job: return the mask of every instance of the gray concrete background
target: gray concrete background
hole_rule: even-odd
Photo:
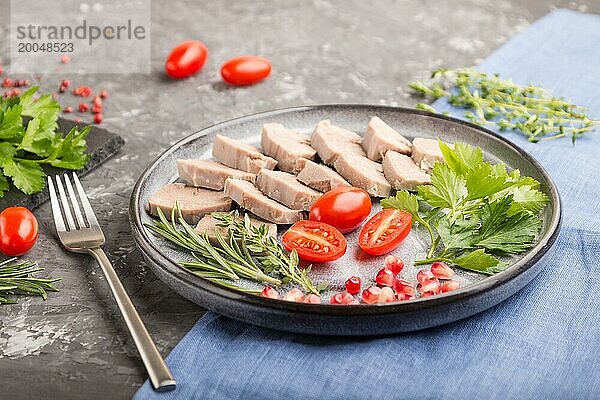
[[[577,2],[502,0],[434,1],[409,0],[403,1],[211,1],[152,2],[152,75],[47,76],[42,79],[43,89],[55,91],[60,79],[69,78],[75,84],[87,84],[111,92],[105,107],[105,127],[120,134],[127,142],[121,153],[83,179],[107,236],[106,248],[118,273],[162,353],[166,355],[202,314],[203,309],[174,294],[147,269],[131,238],[127,213],[131,189],[144,167],[172,143],[205,126],[240,115],[293,105],[348,102],[412,106],[417,102],[406,93],[407,81],[425,77],[431,69],[442,66],[455,67],[475,64],[529,24],[558,6],[600,14],[600,2],[591,0]],[[39,261],[51,275],[61,277],[60,292],[51,294],[46,302],[38,298],[21,298],[18,305],[0,306],[0,398],[21,399],[121,399],[130,398],[146,378],[143,366],[112,299],[104,278],[93,259],[64,252],[55,240],[49,204],[35,211],[40,223],[40,239],[28,257]],[[273,60],[273,76],[259,85],[241,88],[228,87],[219,80],[218,69],[221,61],[240,54],[260,54]],[[200,74],[187,80],[173,82],[162,75],[165,55],[178,42],[192,38],[202,40],[210,50],[209,60]],[[0,13],[0,48],[6,48],[7,14]],[[9,0],[0,0],[3,11]]]

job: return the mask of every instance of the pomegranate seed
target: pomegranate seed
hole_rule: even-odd
[[[101,107],[102,107],[102,99],[98,96],[94,96],[92,101],[94,106],[95,105]]]
[[[80,112],[85,112],[89,111],[90,106],[86,103],[80,102],[78,108]]]
[[[383,303],[394,302],[396,299],[396,295],[392,288],[386,286],[386,287],[381,288],[381,293],[378,300],[378,303]]]
[[[297,288],[294,288],[289,291],[283,295],[282,299],[288,301],[298,302],[302,302],[304,299],[304,294],[301,290]],[[96,122],[96,116],[94,116],[94,122],[98,123],[100,122]],[[101,114],[97,114],[95,115],[99,115]]]
[[[102,106],[98,106],[94,105],[92,108],[92,113],[97,114],[102,112]]]
[[[424,284],[435,278],[433,274],[430,270],[422,269],[417,274],[417,280],[420,284]]]
[[[73,112],[73,108],[70,106],[68,106],[64,108],[63,111],[65,113],[71,113]]]
[[[21,92],[19,89],[15,88],[11,91],[13,92],[13,96],[18,96],[22,93]]]
[[[80,96],[82,93],[83,88],[80,86],[76,88],[71,92],[75,95]]]
[[[358,301],[351,294],[346,292],[341,292],[343,293],[338,293],[331,297],[330,300],[330,304],[338,305],[357,304],[358,304]]]
[[[60,86],[62,86],[66,88],[69,87],[70,83],[70,81],[65,79],[66,80],[61,80],[61,82]]]
[[[101,99],[102,98],[103,99],[108,97],[108,92],[106,90],[102,90],[99,95]]]
[[[6,97],[11,97],[13,94],[13,90],[8,90],[3,93],[3,97],[8,98]]]
[[[99,124],[103,122],[103,115],[101,113],[97,113],[93,115],[93,120],[95,124]]]
[[[345,285],[347,292],[353,295],[359,293],[361,288],[361,280],[359,277],[353,276],[346,280]]]
[[[22,83],[22,86],[28,86],[30,85],[30,81],[28,80],[24,80],[20,83]]]
[[[434,292],[428,291],[430,292],[425,292],[421,294],[421,297],[427,297],[434,296],[435,294]]]
[[[371,286],[362,291],[362,298],[364,302],[368,304],[372,304],[378,302],[382,289],[376,286]]]
[[[321,297],[315,294],[310,294],[305,298],[304,303],[315,304],[321,304]]]
[[[279,294],[276,290],[269,286],[265,286],[262,291],[260,295],[263,297],[265,297],[275,299],[279,299],[280,295]]]
[[[385,262],[385,268],[391,271],[394,275],[398,275],[402,270],[404,268],[404,264],[403,261],[392,255],[390,255],[386,257]]]
[[[380,270],[377,274],[376,279],[377,284],[381,286],[387,286],[391,287],[393,285],[394,277],[395,277],[391,270],[385,269],[385,268]]]
[[[452,280],[451,280],[444,282],[441,286],[441,290],[443,293],[452,291],[456,290],[460,288],[460,282]]]
[[[434,262],[431,266],[431,271],[434,276],[439,279],[451,279],[455,274],[455,273],[450,267],[445,264],[441,262]]]
[[[62,93],[66,92],[67,88],[64,86],[60,86],[59,88],[59,92]]]
[[[8,78],[5,78],[2,82],[2,86],[5,87],[12,87],[13,85],[13,80]]]
[[[439,280],[436,278],[433,279],[423,284],[418,285],[418,289],[421,294],[423,295],[428,292],[432,292],[432,294],[440,294],[441,292],[441,286]]]
[[[393,287],[399,295],[401,294],[409,296],[414,296],[414,287],[412,283],[408,281],[402,279],[396,278],[393,283]]]
[[[414,299],[414,296],[405,294],[403,293],[398,293],[397,296],[398,300],[403,301],[407,300],[411,300]]]
[[[61,59],[61,63],[66,64],[70,62],[70,57],[67,55],[62,55]]]

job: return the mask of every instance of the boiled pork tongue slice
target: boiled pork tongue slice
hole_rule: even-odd
[[[263,155],[258,148],[222,135],[217,134],[214,140],[212,154],[218,161],[232,168],[256,174],[263,168],[272,170],[277,165],[277,161],[270,157]]]
[[[282,171],[297,174],[301,168],[300,160],[301,158],[313,160],[317,151],[310,146],[310,140],[309,136],[301,134],[293,130],[285,128],[283,125],[276,123],[268,123],[263,125],[261,136],[261,146],[264,153],[277,161],[277,167]]]
[[[259,172],[256,182],[256,187],[264,194],[272,199],[281,203],[292,209],[309,211],[313,204],[322,194],[299,182],[294,175],[281,171],[273,171],[264,169]]]
[[[303,167],[297,176],[297,179],[309,187],[320,192],[326,192],[338,186],[350,186],[350,184],[340,175],[332,169],[324,165],[308,160],[302,160]]]
[[[322,161],[326,164],[332,165],[337,157],[342,153],[363,156],[367,156],[360,144],[362,139],[359,135],[354,132],[332,125],[330,120],[323,120],[318,123],[311,137],[311,145],[317,152]]]
[[[374,115],[368,124],[362,143],[363,148],[366,152],[368,158],[377,162],[381,162],[383,157],[388,150],[392,150],[402,154],[410,155],[412,146],[409,140],[403,136],[378,117]]]
[[[246,180],[250,182],[255,182],[256,175],[251,173],[229,167],[225,165],[212,160],[190,159],[178,159],[177,166],[179,178],[191,186],[207,188],[215,190],[223,190],[226,178],[233,178]]]
[[[382,165],[385,177],[395,190],[416,190],[417,186],[431,183],[431,177],[417,166],[412,159],[412,158],[394,151],[388,150],[385,155]]]

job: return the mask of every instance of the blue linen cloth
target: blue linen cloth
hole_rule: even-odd
[[[167,360],[178,382],[177,390],[167,393],[155,393],[147,381],[136,395],[135,399],[370,399],[429,398],[470,399],[474,398],[565,399],[600,398],[600,195],[600,144],[599,131],[588,134],[572,147],[569,138],[533,144],[514,132],[505,135],[537,158],[550,173],[558,187],[564,203],[564,222],[554,257],[535,280],[519,293],[494,308],[468,319],[429,330],[385,337],[364,339],[316,337],[279,332],[253,326],[210,313],[206,314],[172,351]],[[499,73],[520,83],[533,82],[589,108],[591,116],[600,117],[600,16],[587,15],[565,10],[556,10],[504,45],[479,66],[480,70]],[[435,107],[461,117],[462,112],[438,101]]]

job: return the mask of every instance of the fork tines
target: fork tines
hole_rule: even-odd
[[[83,188],[76,174],[72,174],[74,184],[77,191],[77,196],[74,190],[70,178],[66,172],[63,176],[66,188],[66,192],[60,175],[56,175],[53,179],[48,175],[48,183],[53,215],[56,227],[58,231],[68,231],[89,228],[98,228],[99,224]],[[83,215],[80,206],[80,202],[83,209]],[[58,194],[55,188],[55,186],[58,190]]]

